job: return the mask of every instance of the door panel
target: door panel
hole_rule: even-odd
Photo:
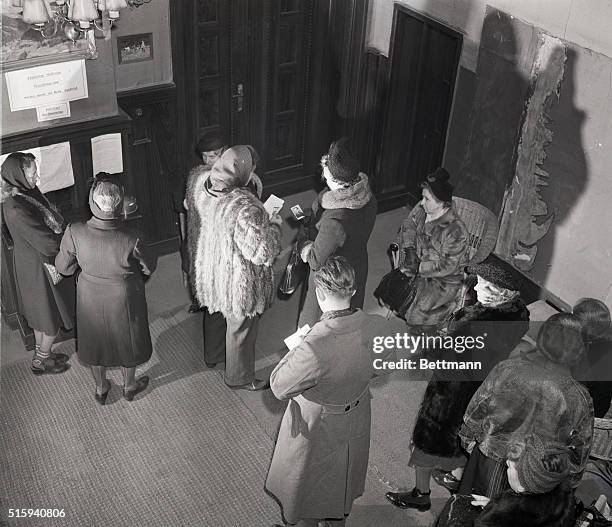
[[[400,7],[396,7],[393,33],[389,92],[377,189],[381,200],[395,200],[418,199],[420,182],[442,162],[456,74],[461,48],[461,35],[431,20]]]

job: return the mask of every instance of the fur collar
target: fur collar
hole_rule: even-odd
[[[7,200],[17,195],[20,190],[16,187],[7,183],[0,184],[0,203],[4,203]]]
[[[366,205],[371,200],[372,196],[368,181],[368,177],[365,173],[360,173],[358,182],[346,188],[341,188],[334,190],[323,191],[321,195],[321,206],[325,209],[359,209]]]

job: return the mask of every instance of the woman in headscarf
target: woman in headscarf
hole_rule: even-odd
[[[433,474],[437,482],[452,491],[457,490],[467,458],[462,449],[458,435],[462,422],[463,415],[472,396],[479,387],[480,382],[464,373],[459,376],[435,370],[423,398],[413,433],[413,449],[409,464],[416,470],[416,484],[411,492],[390,492],[385,496],[397,507],[424,510],[430,509],[430,479]],[[446,336],[452,338],[453,348],[438,350],[442,358],[457,354],[463,361],[478,360],[485,366],[478,372],[481,381],[496,363],[505,359],[529,328],[529,312],[521,298],[515,281],[507,265],[501,263],[483,263],[469,267],[468,271],[478,277],[475,289],[478,302],[474,305],[463,308],[454,314],[448,326]],[[466,342],[473,342],[474,346],[470,350]],[[424,354],[432,352],[425,349]]]
[[[52,265],[58,250],[64,226],[64,220],[37,187],[39,176],[35,158],[32,154],[17,152],[9,155],[1,166],[2,182],[1,198],[4,220],[14,242],[14,270],[20,310],[35,334],[36,348],[31,367],[33,374],[62,373],[69,368],[68,355],[51,352],[51,348],[60,328],[71,329],[73,324],[72,286],[65,280],[56,285],[45,264]]]
[[[401,226],[397,241],[400,250],[399,257],[399,268],[408,276],[416,276],[415,284],[416,292],[414,299],[404,315],[407,323],[415,329],[434,330],[444,323],[456,308],[456,299],[462,285],[465,256],[468,246],[468,234],[465,226],[456,213],[452,205],[453,186],[449,182],[450,175],[444,168],[438,168],[435,172],[429,175],[422,184],[422,199],[412,210]]]
[[[100,173],[95,178],[89,196],[89,204],[93,217],[87,222],[70,224],[66,229],[55,264],[59,272],[66,275],[74,274],[80,267],[77,289],[77,308],[78,352],[80,360],[91,367],[96,383],[95,400],[104,406],[112,384],[106,379],[106,367],[121,367],[124,381],[123,396],[129,402],[147,387],[149,379],[146,375],[136,379],[136,367],[148,361],[152,353],[144,281],[143,277],[151,274],[155,270],[156,258],[144,242],[142,235],[129,227],[121,220],[124,192],[118,177]]]
[[[255,166],[256,153],[251,146],[237,145],[225,151],[213,166],[202,186],[202,191],[195,195],[194,206],[198,216],[198,231],[189,234],[193,271],[192,277],[195,297],[199,304],[207,308],[204,318],[204,356],[207,367],[214,367],[217,363],[225,361],[225,383],[232,388],[254,391],[267,387],[267,381],[255,379],[255,344],[260,316],[271,304],[274,294],[273,260],[281,251],[281,228],[282,220],[278,214],[269,216],[261,202],[249,187]]]
[[[375,223],[377,210],[377,202],[371,191],[367,175],[359,171],[359,164],[349,146],[349,139],[344,137],[331,144],[328,153],[320,160],[323,171],[322,176],[327,186],[318,196],[312,206],[312,214],[309,224],[308,241],[303,245],[301,255],[304,262],[308,263],[311,271],[306,295],[299,317],[299,326],[312,325],[318,321],[321,313],[315,294],[314,279],[314,272],[323,266],[329,257],[333,255],[344,256],[355,270],[355,283],[356,291],[351,301],[351,308],[363,308],[366,282],[368,273],[368,261],[367,244]]]

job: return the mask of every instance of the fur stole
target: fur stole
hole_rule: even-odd
[[[43,194],[38,193],[46,203],[44,203],[34,197],[20,191],[17,187],[6,184],[2,184],[0,194],[0,202],[4,202],[11,198],[17,198],[25,202],[38,213],[41,215],[45,224],[50,230],[56,234],[62,234],[65,227],[65,223],[63,218],[59,211],[45,198]]]
[[[321,195],[321,206],[325,209],[359,209],[366,205],[372,197],[372,193],[369,184],[367,175],[363,173],[359,173],[359,181],[349,187],[323,191]]]
[[[262,203],[247,189],[235,189],[230,192],[216,196],[204,191],[198,194],[195,207],[198,218],[198,231],[188,233],[193,251],[191,258],[193,270],[192,280],[195,297],[202,306],[206,306],[210,312],[221,312],[226,317],[231,316],[238,318],[251,317],[263,313],[271,304],[274,294],[273,260],[280,252],[281,230],[277,225],[271,223]]]
[[[488,307],[478,302],[473,305],[464,307],[456,312],[449,323],[448,328],[448,334],[452,335],[463,330],[470,322],[477,321],[481,322],[488,321],[529,321],[529,312],[523,300],[519,297],[515,297],[509,301],[496,307]]]

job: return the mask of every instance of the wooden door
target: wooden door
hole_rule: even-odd
[[[193,102],[191,112],[194,142],[205,131],[217,129],[224,130],[231,144],[249,143],[255,146],[261,158],[258,169],[267,189],[279,193],[296,190],[296,181],[305,179],[310,169],[305,160],[307,119],[310,100],[310,85],[309,70],[311,53],[313,4],[312,0],[199,0],[195,5],[195,45],[192,74],[187,67],[186,74],[192,78]]]
[[[442,162],[458,64],[460,55],[462,38],[460,34],[432,20],[410,11],[396,4],[392,37],[391,63],[388,98],[377,184],[377,194],[380,200],[389,202],[388,206],[403,204],[406,200],[417,201],[420,196],[419,183]]]

